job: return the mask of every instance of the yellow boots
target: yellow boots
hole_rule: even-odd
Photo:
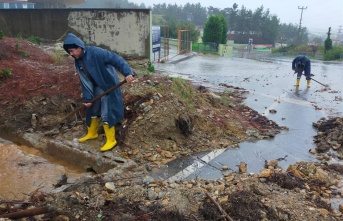
[[[107,141],[106,142],[104,146],[99,149],[102,151],[107,151],[112,149],[117,143],[116,139],[115,138],[115,128],[113,125],[110,129],[108,125],[109,124],[104,124],[103,126]],[[95,139],[98,137],[98,130],[99,122],[98,118],[91,118],[91,123],[89,127],[87,127],[87,135],[79,139],[80,144],[81,143],[84,142],[88,140]]]
[[[107,151],[113,148],[117,143],[116,139],[115,138],[115,128],[113,125],[110,129],[108,125],[109,124],[104,124],[103,126],[105,133],[107,141],[106,142],[104,146],[100,148],[100,151]]]
[[[310,80],[307,80],[307,86],[309,89],[310,86],[310,82],[311,84]]]
[[[99,122],[98,118],[91,118],[91,120],[90,127],[87,127],[87,132],[86,136],[83,137],[79,139],[79,143],[84,142],[91,139],[96,139],[98,136],[98,130]]]
[[[296,82],[294,86],[298,87],[300,83],[300,78],[299,80],[297,77]]]
[[[294,86],[298,87],[300,84],[300,79],[296,79],[296,82]],[[309,80],[307,80],[307,86],[309,89],[311,81]]]

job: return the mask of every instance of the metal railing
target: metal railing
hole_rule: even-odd
[[[218,45],[216,43],[210,42],[204,42],[200,43],[193,43],[193,50],[194,52],[203,53],[217,53],[218,51]]]
[[[259,51],[251,51],[241,50],[239,51],[235,51],[233,55],[233,57],[235,57],[251,59],[259,60],[271,58],[277,58],[286,57],[293,58],[299,55],[304,55],[310,58],[311,59],[315,59],[322,60],[323,58],[323,53],[315,53],[315,54],[307,52],[287,52],[275,53]]]

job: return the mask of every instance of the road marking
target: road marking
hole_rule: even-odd
[[[205,166],[212,160],[216,157],[223,153],[223,152],[227,150],[228,149],[218,149],[216,150],[211,152],[200,158],[202,160],[197,160],[192,164],[184,169],[180,171],[173,176],[167,179],[167,181],[171,181],[182,180],[190,175],[196,171],[196,170]]]
[[[268,107],[262,115],[267,116],[268,116],[270,112],[268,111],[271,109],[275,109],[281,101],[284,102],[309,107],[313,107],[314,109],[314,104],[316,103],[310,103],[312,102],[297,99],[289,98],[285,97],[288,93],[286,90],[283,94],[277,97],[276,96],[260,93],[256,93],[255,91],[255,94],[261,96],[274,99],[275,100],[277,100]],[[323,116],[323,117],[327,118],[327,115],[323,109],[320,109],[319,111]]]
[[[312,106],[312,103],[308,101],[305,101],[297,99],[290,98],[286,98],[286,94],[287,96],[288,92],[282,92],[284,93],[280,96],[276,96],[260,93],[253,92],[257,95],[264,97],[271,98],[275,100],[279,100],[275,103],[279,103],[279,101],[283,101],[286,102],[300,105],[305,106]],[[276,106],[278,105],[272,104],[271,106],[275,105]]]
[[[270,112],[269,110],[276,108],[279,104],[279,102],[277,101],[273,101],[275,102],[271,104],[262,114],[262,115],[267,116],[268,116]],[[277,99],[280,101],[280,99],[281,101],[283,97],[284,99],[287,94],[285,91],[283,94],[282,94],[278,97],[274,97],[274,100]],[[262,94],[259,95],[263,96]]]

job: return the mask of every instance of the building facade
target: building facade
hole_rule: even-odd
[[[23,9],[27,8],[31,9],[35,8],[35,3],[29,2],[26,0],[0,0],[0,9]]]

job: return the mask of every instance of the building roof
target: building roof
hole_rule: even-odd
[[[26,0],[0,0],[0,3],[12,3],[23,4],[27,4],[30,3]]]

